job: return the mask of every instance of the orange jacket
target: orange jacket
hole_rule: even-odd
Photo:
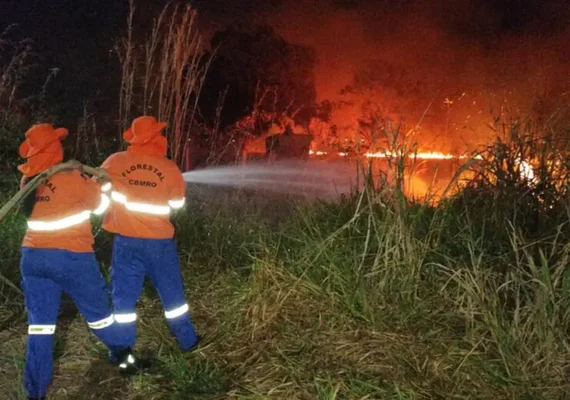
[[[104,221],[103,228],[111,232],[130,237],[139,238],[165,239],[174,237],[174,228],[169,219],[170,211],[183,207],[185,200],[185,185],[181,172],[175,163],[165,158],[167,147],[167,139],[161,133],[167,124],[149,116],[142,116],[134,120],[131,126],[123,135],[124,140],[130,145],[127,151],[114,154],[101,165],[110,174],[112,182],[111,197],[111,208]]]
[[[66,172],[61,172],[52,176],[43,184],[37,188],[34,208],[28,219],[28,228],[22,244],[23,247],[61,249],[76,252],[92,252],[93,238],[90,221],[90,216],[93,211],[98,214],[102,213],[109,202],[109,198],[102,196],[99,184],[84,177],[78,170]],[[20,146],[19,155],[27,160],[17,168],[23,173],[22,185],[26,180],[57,164],[63,160],[63,150],[61,142],[69,132],[64,128],[55,129],[51,124],[34,124],[26,133],[26,139]]]
[[[48,179],[44,184],[39,186],[36,192],[36,203],[32,213],[28,219],[28,228],[22,244],[23,247],[56,249],[68,250],[74,252],[92,252],[94,242],[90,220],[91,212],[102,213],[106,202],[101,202],[102,198],[100,185],[84,176],[78,170],[57,173]]]
[[[107,231],[130,237],[139,238],[164,239],[173,237],[174,229],[169,217],[172,210],[179,209],[184,205],[185,197],[185,185],[181,172],[174,162],[165,158],[125,151],[113,154],[101,166],[110,174],[112,183],[111,200],[111,205],[104,219],[103,228]]]

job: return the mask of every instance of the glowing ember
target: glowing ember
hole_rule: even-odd
[[[529,181],[535,181],[534,169],[533,168],[527,161],[523,161],[517,160],[520,172],[520,177]]]

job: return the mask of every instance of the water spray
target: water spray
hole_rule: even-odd
[[[342,194],[348,194],[353,186],[351,165],[320,161],[279,161],[272,163],[250,163],[246,165],[213,167],[186,172],[183,175],[185,181],[189,183],[247,189],[259,189],[288,194],[325,198],[338,197]]]

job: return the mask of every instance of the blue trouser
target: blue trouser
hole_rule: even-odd
[[[158,292],[165,310],[165,316],[172,332],[183,350],[193,347],[197,341],[196,333],[190,318],[188,306],[185,297],[176,245],[172,239],[146,239],[126,237],[119,235],[115,236],[113,249],[111,279],[112,295],[115,311],[115,319],[123,331],[122,333],[130,346],[134,346],[136,339],[136,304],[142,292],[145,276],[148,276],[151,282]]]
[[[94,253],[76,253],[64,250],[49,249],[23,248],[20,266],[29,324],[24,383],[30,397],[45,396],[52,376],[53,364],[53,340],[62,292],[68,293],[94,333],[111,351],[118,352],[127,347],[117,325],[114,321],[106,283],[100,271]]]

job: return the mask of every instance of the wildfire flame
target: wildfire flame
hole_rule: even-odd
[[[408,157],[414,159],[438,160],[453,159],[458,158],[462,158],[465,156],[457,156],[450,154],[445,154],[438,152],[421,152],[419,153],[408,154]],[[398,155],[397,153],[387,152],[377,152],[371,153],[369,152],[364,155],[369,158],[382,158],[397,157]]]
[[[531,182],[536,182],[533,166],[526,161],[520,161],[520,159],[517,161],[519,168],[521,178],[525,179]]]
[[[451,160],[456,159],[460,160],[469,158],[477,160],[481,160],[484,158],[480,155],[471,156],[463,155],[446,154],[439,152],[421,152],[417,153],[411,153],[406,156],[411,159],[432,160]],[[528,162],[517,158],[516,163],[518,166],[521,178],[534,183],[537,181],[533,166]],[[386,151],[388,152],[368,152],[363,155],[367,158],[395,158],[399,156],[398,153]],[[310,150],[308,154],[318,156],[329,155],[329,153],[325,151],[315,150]],[[331,153],[336,155],[344,158],[350,154],[344,152]]]
[[[431,184],[425,182],[431,178],[411,176],[408,183],[407,191],[414,196],[422,197],[431,192],[434,199],[445,190],[449,195],[447,184],[449,183],[443,177],[440,181],[446,181],[442,187],[441,182],[437,181],[434,174]],[[470,155],[463,154],[463,155],[429,151],[405,154],[404,157],[414,160],[466,160],[485,160],[482,154]],[[536,184],[538,180],[535,169],[532,164],[532,161],[526,161],[520,158],[516,158],[515,164],[521,179],[531,184]],[[403,155],[396,152],[384,151],[386,152],[379,151],[377,152],[369,152],[362,154],[362,156],[371,159],[399,158]],[[333,156],[346,157],[354,154],[345,152],[329,152],[315,149],[308,152],[312,156]],[[466,172],[465,178],[469,177],[469,172]],[[435,198],[433,194],[436,194]]]
[[[409,154],[407,157],[412,159],[435,160],[466,159],[470,157],[465,155],[460,155],[446,154],[439,152],[421,152]],[[400,156],[396,153],[387,151],[388,152],[368,152],[364,154],[367,158],[390,158]],[[308,154],[319,156],[330,154],[325,151],[315,150],[310,150]],[[342,152],[332,153],[342,157],[348,156],[348,153]],[[481,159],[481,156],[475,156],[474,159]]]

